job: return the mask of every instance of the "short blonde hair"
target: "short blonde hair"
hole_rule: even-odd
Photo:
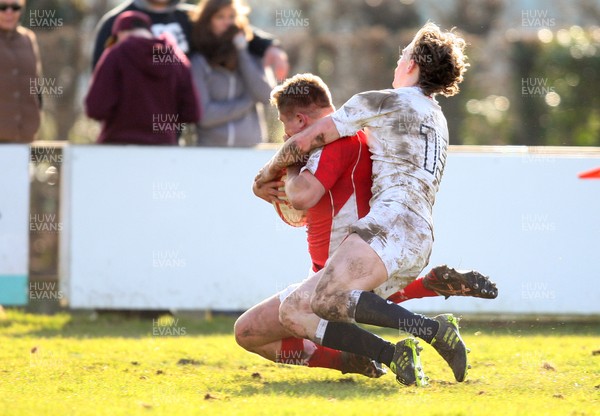
[[[309,73],[298,74],[293,77],[288,79],[283,83],[274,88],[271,94],[270,103],[278,109],[280,113],[287,113],[299,109],[309,112],[333,107],[331,96],[329,89],[320,77]]]

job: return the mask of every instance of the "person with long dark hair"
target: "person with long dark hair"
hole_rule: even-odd
[[[94,68],[99,60],[111,35],[111,29],[116,18],[121,14],[128,11],[136,11],[144,13],[151,18],[151,32],[157,37],[164,34],[168,34],[172,36],[180,49],[189,56],[193,53],[191,42],[191,26],[190,13],[195,6],[187,3],[183,0],[126,0],[104,15],[97,26],[92,58],[92,68]],[[262,60],[263,66],[272,68],[278,80],[286,79],[289,69],[289,64],[287,54],[281,47],[279,40],[272,35],[253,26],[253,36],[248,46],[249,53]]]
[[[192,15],[192,41],[195,53],[191,58],[194,79],[200,95],[203,109],[203,117],[198,126],[197,145],[202,146],[227,146],[245,147],[258,144],[265,133],[261,104],[268,104],[271,89],[274,85],[273,75],[264,68],[260,60],[248,52],[248,44],[253,35],[248,23],[247,16],[249,9],[240,0],[205,0],[200,2]]]

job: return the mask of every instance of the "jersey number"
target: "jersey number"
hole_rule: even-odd
[[[425,170],[433,175],[435,175],[438,160],[439,156],[440,147],[439,138],[436,132],[432,127],[422,124],[420,127],[420,135],[424,138],[425,142],[425,152],[424,163],[423,167]]]

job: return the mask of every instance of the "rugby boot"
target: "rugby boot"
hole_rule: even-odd
[[[342,374],[354,373],[355,374],[360,374],[370,378],[378,378],[387,373],[387,370],[378,362],[369,358],[364,356],[343,351],[341,356],[342,362],[342,366],[341,370]]]
[[[448,364],[452,370],[457,381],[461,382],[465,380],[469,366],[467,362],[467,355],[468,351],[464,342],[460,336],[459,331],[458,319],[450,314],[442,314],[432,318],[439,323],[439,328],[431,344],[444,359]]]
[[[428,383],[422,368],[420,357],[420,352],[423,348],[418,346],[418,341],[413,338],[407,338],[395,344],[395,352],[390,367],[396,376],[396,380],[401,384],[408,386],[415,385],[419,387],[426,386]]]
[[[465,271],[459,271],[445,265],[435,267],[424,277],[422,282],[424,287],[448,298],[450,296],[467,296],[493,299],[497,297],[498,291],[496,284],[487,277],[478,272],[473,270]]]

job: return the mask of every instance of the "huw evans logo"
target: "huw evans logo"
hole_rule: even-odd
[[[308,18],[302,17],[303,13],[301,9],[280,9],[275,11],[275,26],[280,27],[308,27],[310,23]]]
[[[549,16],[548,10],[542,10],[538,9],[528,10],[521,10],[521,23],[523,27],[552,27],[556,25],[555,18]]]
[[[186,124],[182,122],[179,122],[179,114],[173,114],[166,113],[162,114],[152,114],[152,129],[153,133],[165,133],[180,132],[186,129]]]
[[[521,78],[521,91],[523,96],[545,96],[550,93],[554,91],[554,87],[550,86],[547,78]]]
[[[58,97],[62,96],[64,91],[62,86],[57,85],[57,81],[56,78],[50,77],[39,77],[35,78],[31,78],[29,86],[31,95],[38,95],[52,97]]]
[[[59,232],[63,230],[63,224],[57,220],[57,214],[30,214],[30,220],[29,231],[37,233],[55,233]]]
[[[161,317],[157,319],[153,319],[152,324],[152,336],[183,336],[187,334],[186,327],[179,325],[179,319],[169,317]]]
[[[64,23],[63,18],[57,17],[57,10],[32,9],[34,10],[30,10],[29,17],[29,28],[39,28],[54,29],[62,27]]]

